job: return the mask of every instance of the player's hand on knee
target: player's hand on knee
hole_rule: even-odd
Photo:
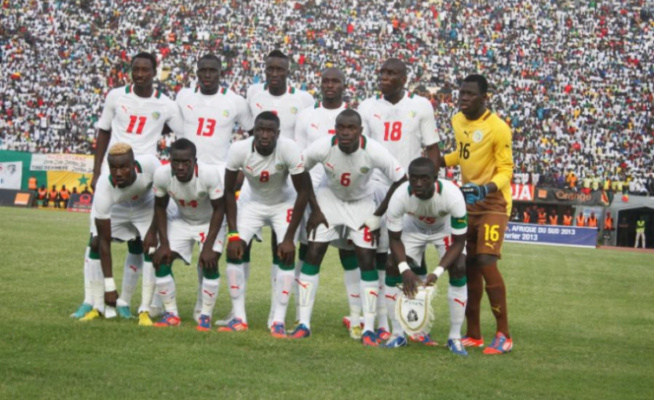
[[[108,292],[105,292],[104,296],[106,304],[113,307],[116,307],[116,303],[118,298],[118,294],[116,290]]]
[[[418,287],[423,285],[423,283],[420,279],[414,272],[409,269],[402,273],[403,285],[402,289],[405,295],[410,298],[414,298],[415,294],[417,293]]]
[[[153,256],[153,263],[156,269],[162,264],[166,265],[170,265],[172,261],[172,253],[169,246],[165,245],[161,245],[156,251]]]
[[[473,204],[480,201],[484,200],[489,191],[485,185],[479,185],[472,183],[468,183],[463,185],[460,189],[464,196],[465,200],[467,204]]]
[[[320,210],[312,210],[306,225],[307,233],[309,239],[315,239],[316,231],[318,227],[322,224],[324,224],[326,228],[329,228],[329,224],[324,215]]]
[[[217,266],[219,255],[220,254],[212,250],[209,246],[205,246],[200,253],[199,259],[199,263],[202,268],[206,270],[215,270]]]
[[[230,259],[237,260],[241,260],[243,256],[244,252],[244,243],[241,239],[236,241],[228,242],[227,251],[228,256]]]
[[[366,237],[368,234],[372,245],[374,246],[379,243],[380,232],[381,222],[381,217],[375,215],[371,215],[364,223],[364,224],[359,227],[360,230],[364,230]],[[366,229],[369,231],[365,232],[365,230]]]
[[[277,254],[278,258],[282,261],[284,265],[290,265],[294,262],[295,250],[295,244],[291,241],[284,241],[278,245],[277,250]]]

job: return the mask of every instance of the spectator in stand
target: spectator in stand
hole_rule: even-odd
[[[107,91],[129,83],[129,62],[133,47],[156,49],[159,64],[157,87],[170,95],[197,82],[193,63],[198,54],[213,52],[221,56],[226,86],[242,96],[248,86],[263,82],[264,55],[277,47],[292,56],[288,78],[313,95],[320,83],[320,71],[330,66],[341,67],[347,77],[345,100],[353,107],[376,91],[375,72],[378,60],[396,56],[410,66],[407,88],[423,86],[434,94],[437,130],[442,133],[444,153],[455,147],[448,124],[456,109],[460,79],[474,71],[494,77],[490,106],[513,128],[515,176],[522,183],[543,181],[553,185],[554,170],[567,177],[572,171],[587,190],[599,189],[605,181],[620,182],[650,178],[645,190],[654,195],[654,138],[651,119],[654,91],[651,67],[654,63],[654,30],[648,13],[641,13],[642,1],[560,2],[545,0],[499,0],[492,2],[452,2],[441,0],[402,3],[401,13],[393,2],[379,0],[359,1],[347,8],[335,0],[296,2],[255,0],[240,2],[220,0],[161,0],[148,3],[120,0],[51,1],[47,2],[0,0],[3,15],[0,27],[2,45],[0,85],[0,149],[36,152],[89,154],[94,151],[95,127]],[[165,140],[161,152],[166,155],[170,141]]]

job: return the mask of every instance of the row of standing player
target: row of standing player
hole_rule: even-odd
[[[321,151],[303,161],[325,166],[313,168],[311,176],[319,195],[310,199],[312,214],[307,223],[317,237],[300,247],[300,260],[294,274],[289,250],[293,245],[282,230],[273,229],[281,239],[271,276],[273,298],[269,326],[274,336],[286,336],[278,304],[287,304],[290,284],[296,279],[299,324],[290,337],[310,336],[310,316],[317,287],[319,267],[330,241],[345,234],[353,241],[355,251],[340,242],[350,313],[348,323],[351,337],[363,337],[364,344],[377,345],[384,338],[393,348],[407,343],[395,323],[390,337],[386,309],[392,322],[398,282],[404,281],[405,290],[411,290],[415,275],[406,267],[397,243],[407,242],[401,232],[390,230],[390,239],[394,262],[387,265],[383,239],[375,257],[371,237],[370,231],[359,229],[365,224],[375,232],[394,189],[402,182],[403,169],[424,150],[435,165],[462,165],[466,200],[481,218],[494,215],[497,220],[510,209],[510,198],[506,201],[503,176],[512,168],[509,129],[485,109],[487,83],[483,77],[474,76],[464,82],[461,92],[462,117],[453,119],[457,139],[457,152],[441,161],[431,104],[405,91],[406,67],[399,59],[389,59],[381,66],[379,79],[381,94],[362,103],[358,113],[347,116],[343,131],[356,131],[358,123],[367,135],[379,141],[354,141],[358,146],[354,153],[381,155],[392,153],[377,164],[368,159],[355,171],[338,171],[339,164],[328,161],[334,154],[347,153],[342,147],[353,146],[347,139],[320,146]],[[253,206],[243,207],[244,202],[262,202],[254,187],[263,186],[277,173],[287,173],[292,163],[279,163],[268,169],[261,168],[263,160],[245,161],[252,157],[267,158],[251,143],[248,151],[237,152],[236,144],[247,150],[245,143],[236,143],[228,153],[233,126],[236,121],[246,130],[251,128],[252,116],[268,110],[279,116],[281,141],[302,148],[334,134],[335,119],[347,106],[342,99],[344,77],[338,69],[327,69],[322,76],[322,102],[311,108],[313,101],[310,95],[287,87],[288,59],[283,53],[274,50],[266,60],[267,83],[250,88],[247,101],[230,91],[219,88],[220,64],[216,56],[204,56],[198,63],[199,89],[185,89],[177,95],[177,105],[151,88],[156,61],[145,53],[135,56],[132,66],[133,86],[114,90],[109,94],[99,125],[98,155],[105,153],[109,142],[129,142],[137,155],[150,154],[165,123],[180,136],[196,143],[199,162],[223,166],[233,154],[241,154],[240,165],[233,159],[225,176],[225,201],[228,212],[228,276],[234,316],[223,330],[247,330],[247,322],[242,304],[249,267],[245,250],[254,233],[242,234],[243,217]],[[479,234],[485,242],[476,248],[469,248],[478,241],[468,232],[468,277],[472,277],[477,291],[470,296],[477,304],[469,304],[466,286],[466,268],[442,253],[441,266],[427,278],[430,282],[451,265],[449,298],[453,328],[448,343],[453,351],[464,354],[459,333],[465,309],[468,314],[468,333],[462,344],[482,346],[478,314],[485,277],[493,311],[498,320],[498,334],[486,351],[508,352],[512,343],[509,336],[503,285],[496,264],[502,239],[501,221],[490,221]],[[154,285],[165,303],[173,282],[168,267],[174,256],[191,261],[178,252],[172,253],[162,240],[162,223],[157,223],[125,240],[144,236],[147,249],[154,240],[158,229],[161,244],[154,256],[159,265],[155,279],[150,257],[144,256],[144,296],[139,310],[142,324],[147,324]],[[217,254],[206,245],[201,252],[198,273],[201,283],[195,312],[202,328],[209,325],[206,300],[217,293]],[[115,292],[106,300],[116,302],[119,313],[129,315],[129,301],[138,277],[138,260],[142,249],[137,238],[130,247],[120,299]],[[442,224],[446,209],[433,216],[434,206],[418,215],[411,211],[409,215],[421,223],[423,232],[439,233],[433,242],[443,246],[449,238],[449,227]],[[239,170],[245,174],[251,188],[240,201],[238,218],[229,215],[231,194]],[[360,209],[339,209],[337,204],[367,199],[374,192],[378,209],[366,201],[361,201]],[[93,302],[92,284],[87,284],[85,300],[75,316],[87,314]],[[178,315],[167,308],[161,324],[165,326],[179,324]],[[84,276],[94,260],[101,257],[91,244]],[[287,208],[288,223],[296,229],[301,217]],[[179,210],[188,208],[189,199],[175,199]],[[435,344],[426,332],[418,339],[427,344]],[[484,165],[474,162],[476,154],[484,152]],[[358,212],[372,207],[376,217],[363,220],[370,212]],[[400,164],[391,172],[388,162],[396,158]],[[102,157],[96,157],[96,172],[103,168]],[[218,232],[206,227],[205,240]],[[363,310],[363,333],[359,328],[358,320]],[[166,209],[158,196],[156,210]],[[294,207],[299,206],[305,196],[297,196]],[[453,230],[454,243],[463,232]],[[104,271],[104,279],[111,279],[111,271]],[[374,315],[378,317],[378,330],[374,330]],[[167,282],[168,287],[159,289],[159,281]],[[484,181],[465,172],[483,175]],[[449,187],[440,180],[434,187]],[[376,151],[357,152],[367,146]],[[176,112],[181,112],[183,121],[176,120]],[[387,309],[377,298],[387,299]],[[508,144],[502,155],[502,139]],[[343,225],[347,230],[335,230],[336,225]],[[477,207],[492,200],[490,207]],[[219,205],[213,207],[212,222]],[[109,237],[122,238],[110,231]],[[503,205],[504,213],[496,211]]]

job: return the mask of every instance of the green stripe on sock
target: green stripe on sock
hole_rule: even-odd
[[[96,252],[91,249],[89,249],[89,258],[95,260],[100,260],[100,257],[99,252]]]
[[[273,264],[279,266],[281,266],[282,262],[275,253],[273,256]]]
[[[349,271],[354,270],[358,268],[358,261],[356,255],[352,254],[348,254],[350,255],[341,256],[340,259],[342,265],[344,269],[345,270]]]
[[[158,269],[155,270],[155,276],[158,277],[164,277],[172,274],[172,266],[167,264],[161,264]]]
[[[287,271],[296,269],[294,264],[287,265],[283,264],[277,264],[278,267],[282,270]]]
[[[228,257],[227,259],[227,263],[235,264],[240,265],[245,262],[244,258],[240,260],[234,259],[232,259]]]
[[[361,271],[361,280],[370,282],[371,281],[376,281],[380,278],[376,269],[369,271]]]
[[[146,254],[144,254],[144,261],[147,262],[152,262],[152,259],[150,255]]]
[[[249,263],[251,259],[251,249],[246,248],[242,257],[242,260],[238,262],[234,262],[239,264],[244,263]]]
[[[384,262],[376,262],[375,265],[377,270],[385,271],[386,269],[386,263]]]
[[[203,269],[203,277],[207,279],[218,279],[220,276],[218,269],[214,270],[209,270]]]
[[[143,254],[143,246],[141,241],[140,240],[138,241],[129,241],[127,242],[128,246],[128,249],[129,253],[139,255],[139,254]]]
[[[306,275],[310,275],[313,276],[318,274],[320,269],[320,266],[315,265],[304,262],[302,266],[301,272]]]
[[[467,283],[467,277],[463,276],[465,277],[459,278],[450,278],[449,282],[450,284],[451,285],[455,287],[462,287],[466,285]]]
[[[387,274],[385,278],[385,284],[390,287],[398,286],[398,285],[402,284],[403,281],[401,276],[391,276]]]

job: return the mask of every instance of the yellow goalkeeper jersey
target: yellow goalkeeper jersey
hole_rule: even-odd
[[[473,121],[469,120],[460,111],[452,119],[452,126],[454,131],[456,143],[456,151],[445,156],[445,162],[447,166],[460,165],[463,184],[471,182],[480,185],[492,182],[497,185],[498,192],[489,194],[484,201],[468,206],[469,214],[492,212],[503,212],[510,215],[512,202],[510,185],[513,173],[512,136],[509,126],[494,113],[487,111],[478,119]]]

